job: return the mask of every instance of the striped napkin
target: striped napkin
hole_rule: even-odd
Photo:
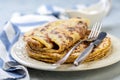
[[[28,14],[14,13],[11,18],[5,25],[1,33],[0,34],[0,80],[28,80],[30,79],[29,76],[28,72],[26,67],[23,66],[18,63],[11,57],[10,53],[10,49],[13,44],[18,40],[20,35],[21,35],[25,32],[31,29],[39,26],[45,23],[53,21],[58,19],[65,18],[67,17],[62,16],[61,13],[64,12],[64,9],[57,7],[53,6],[49,6],[43,5],[40,7],[39,8],[36,13],[32,14]]]

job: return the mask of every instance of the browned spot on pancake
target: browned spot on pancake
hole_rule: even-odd
[[[76,17],[79,19],[81,19],[81,17]]]
[[[72,32],[75,31],[75,28],[71,27],[67,27],[68,31]]]
[[[59,34],[59,32],[55,30],[52,30],[51,33],[54,34]]]
[[[86,22],[85,24],[86,28],[88,26]]]
[[[62,36],[60,35],[57,36],[60,38],[62,38]]]
[[[83,24],[83,21],[79,21],[78,24]]]
[[[74,39],[72,37],[66,36],[66,39],[72,41]]]
[[[43,28],[39,31],[45,31],[47,29]]]

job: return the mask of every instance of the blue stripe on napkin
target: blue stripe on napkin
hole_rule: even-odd
[[[49,5],[44,6],[46,7],[46,10],[53,12],[54,12],[53,6]]]
[[[3,65],[3,61],[0,57],[0,67],[1,69]]]
[[[7,36],[5,31],[2,31],[1,35],[0,33],[0,38],[3,43],[5,45],[7,52],[9,49],[10,43]]]
[[[12,25],[15,32],[15,35],[11,43],[11,46],[18,40],[21,33],[20,29],[16,26],[14,24],[10,24]]]

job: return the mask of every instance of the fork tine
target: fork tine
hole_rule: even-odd
[[[91,31],[89,37],[88,35],[89,40],[90,38],[94,38],[97,37],[101,29],[102,23],[101,25],[101,20],[100,22],[96,22]]]
[[[88,37],[90,39],[98,36],[99,33],[101,29],[102,23],[101,25],[102,18],[103,20],[103,15],[101,15],[98,19],[97,17],[97,21],[91,30],[91,31]],[[96,33],[96,31],[97,31],[97,32]]]
[[[91,38],[93,38],[94,32],[97,26],[97,23],[95,23],[95,24],[91,30],[90,35],[88,36],[89,40]]]
[[[100,32],[102,24],[100,22],[95,32],[97,33],[93,36],[96,37],[97,37]]]
[[[95,28],[96,29],[92,32],[94,32],[92,37],[95,38],[96,36],[96,34],[99,28],[99,22],[97,22]]]
[[[93,37],[97,37],[101,29],[101,24],[102,23],[98,22],[95,30],[94,33]]]

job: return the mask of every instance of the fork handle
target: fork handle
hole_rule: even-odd
[[[73,51],[75,50],[77,46],[80,46],[78,45],[85,41],[87,40],[82,40],[80,41],[79,42],[75,44],[75,46],[71,48],[69,52],[64,55],[66,56],[63,57],[55,63],[53,65],[59,66],[65,62]]]

